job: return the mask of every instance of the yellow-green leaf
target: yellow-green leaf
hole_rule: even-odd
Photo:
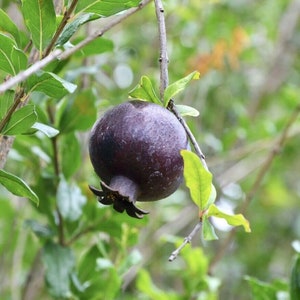
[[[192,152],[187,150],[180,151],[184,161],[184,176],[187,188],[189,188],[191,197],[194,202],[199,208],[202,211],[207,208],[209,202],[212,189],[212,174],[204,168],[198,156]]]
[[[200,75],[201,74],[197,71],[195,71],[185,77],[180,79],[167,87],[164,93],[164,103],[166,107],[168,103],[170,99],[171,99],[177,94],[186,88],[186,87],[190,82],[191,81],[195,79],[199,79]]]
[[[0,170],[0,184],[1,184],[14,195],[27,198],[31,200],[38,205],[39,201],[39,199],[35,192],[28,186],[26,182],[25,182],[20,178],[14,175],[3,170]]]
[[[250,226],[249,223],[242,214],[238,214],[232,215],[226,213],[220,210],[216,205],[212,204],[211,204],[208,209],[206,213],[207,217],[211,217],[212,216],[225,219],[229,225],[236,226],[243,226],[246,232],[251,232]]]
[[[213,225],[210,222],[206,216],[205,216],[202,221],[202,235],[204,239],[205,240],[209,241],[213,240],[217,240],[218,238],[218,237],[215,232]]]
[[[132,98],[147,101],[152,102],[160,105],[162,104],[160,100],[156,94],[151,82],[151,80],[146,76],[142,76],[139,83],[134,89],[129,92],[129,96]]]

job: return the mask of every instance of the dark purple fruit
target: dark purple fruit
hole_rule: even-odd
[[[187,148],[188,140],[184,129],[175,116],[168,110],[156,104],[137,100],[121,104],[106,112],[103,117],[95,123],[90,136],[89,149],[91,161],[95,171],[101,180],[102,191],[90,186],[94,194],[98,196],[100,202],[107,205],[112,204],[115,210],[121,212],[125,210],[131,217],[142,218],[147,212],[135,207],[135,201],[155,201],[167,197],[175,191],[182,181],[183,173],[183,161],[179,150]]]

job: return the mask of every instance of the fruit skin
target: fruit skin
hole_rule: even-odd
[[[186,132],[175,116],[162,106],[144,101],[135,100],[120,104],[105,113],[103,117],[96,122],[91,132],[89,146],[90,158],[95,171],[101,180],[102,191],[89,187],[98,196],[103,204],[112,204],[116,210],[122,212],[126,210],[129,215],[140,218],[145,212],[135,207],[134,202],[139,201],[154,201],[165,198],[174,192],[182,182],[183,172],[183,161],[180,153],[180,149],[186,149],[188,142]]]

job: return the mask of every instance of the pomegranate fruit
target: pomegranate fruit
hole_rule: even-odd
[[[100,203],[107,205],[113,205],[114,209],[120,212],[126,211],[131,217],[142,218],[147,212],[135,206],[136,201],[154,201],[165,198],[174,192],[182,182],[183,174],[183,161],[179,150],[187,148],[188,140],[184,129],[175,116],[165,108],[156,104],[135,100],[123,103],[109,110],[95,123],[90,134],[89,147],[90,159],[96,173],[100,178],[101,191],[90,185],[91,191],[97,196]]]

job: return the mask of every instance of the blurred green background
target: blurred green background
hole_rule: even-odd
[[[65,165],[65,176],[78,187],[85,199],[80,218],[64,225],[70,237],[83,232],[62,256],[74,255],[76,277],[70,279],[69,299],[242,299],[288,299],[288,285],[295,252],[291,243],[300,238],[300,187],[299,183],[300,161],[298,152],[300,145],[300,119],[298,118],[289,132],[285,145],[276,156],[244,214],[250,223],[252,232],[247,234],[239,227],[227,246],[223,246],[232,228],[217,219],[213,220],[219,240],[210,242],[203,241],[199,233],[174,262],[168,262],[168,257],[197,223],[197,210],[184,186],[168,199],[139,206],[152,212],[143,220],[134,220],[125,215],[118,214],[108,207],[99,207],[88,189],[88,184],[99,185],[92,169],[87,152],[87,128],[79,131],[75,128],[61,139],[60,153]],[[170,84],[197,69],[201,74],[200,80],[194,81],[175,99],[175,103],[193,106],[201,112],[198,118],[186,117],[187,121],[204,153],[218,192],[217,205],[229,212],[239,213],[263,164],[272,153],[274,144],[282,133],[285,125],[299,103],[300,4],[298,0],[227,0],[219,1],[197,0],[164,0],[167,30]],[[33,267],[35,263],[41,265],[40,248],[49,250],[57,234],[55,217],[48,203],[57,196],[53,181],[52,144],[46,136],[17,136],[5,168],[28,181],[40,198],[40,206],[36,207],[28,201],[12,196],[3,189],[0,195],[0,289],[1,299],[52,299],[45,287],[43,267]],[[153,3],[143,9],[106,33],[104,37],[113,42],[113,49],[102,54],[90,56],[78,55],[72,57],[59,75],[79,86],[77,93],[66,100],[70,104],[76,96],[91,100],[99,116],[111,106],[127,100],[129,91],[137,84],[142,74],[150,77],[154,85],[159,89],[159,46],[157,24]],[[32,95],[32,101],[37,105],[40,119],[46,118],[47,107],[53,107],[57,115],[64,100],[46,99],[37,93]],[[109,17],[85,24],[73,39],[81,39],[110,21]],[[19,1],[0,1],[1,7],[22,26],[17,7]],[[254,290],[259,287],[267,290],[268,298],[260,298]],[[36,288],[31,297],[23,290],[31,287],[36,279]]]

